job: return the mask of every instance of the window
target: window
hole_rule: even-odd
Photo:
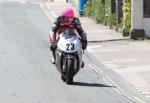
[[[142,0],[144,1],[143,5],[144,15],[145,18],[150,18],[150,0]]]

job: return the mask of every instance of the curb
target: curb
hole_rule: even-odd
[[[130,38],[125,38],[121,39],[117,39],[105,40],[95,40],[91,41],[93,40],[87,42],[90,43],[100,43],[105,42],[118,41],[131,40]]]

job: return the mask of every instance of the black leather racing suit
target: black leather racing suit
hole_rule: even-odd
[[[79,18],[75,17],[73,17],[73,19],[72,23],[68,25],[64,25],[62,21],[63,19],[63,17],[61,16],[57,17],[59,18],[55,18],[57,19],[53,22],[52,27],[51,33],[49,37],[50,37],[51,45],[50,50],[51,48],[54,57],[55,59],[55,55],[56,45],[54,42],[56,41],[56,35],[57,33],[60,34],[64,31],[65,28],[69,27],[75,29],[81,38],[82,46],[83,49],[86,49],[87,45],[87,36],[85,32],[82,28]]]

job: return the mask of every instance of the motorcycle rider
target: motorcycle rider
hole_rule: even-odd
[[[53,22],[52,27],[51,33],[49,34],[49,38],[51,43],[50,50],[52,51],[53,57],[51,60],[54,65],[55,63],[56,58],[55,53],[55,51],[57,47],[56,37],[56,33],[58,33],[58,35],[62,33],[65,28],[69,28],[67,27],[74,29],[72,30],[76,30],[80,37],[82,45],[82,48],[83,50],[87,48],[87,36],[85,32],[82,28],[79,18],[78,18],[74,16],[74,12],[72,8],[68,7],[70,8],[66,8],[62,11],[60,16]],[[84,62],[82,62],[82,67],[84,66]]]

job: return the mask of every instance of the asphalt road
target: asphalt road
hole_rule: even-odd
[[[4,2],[0,2],[0,102],[3,103],[64,103],[147,103],[140,99],[136,99],[135,95],[126,95],[126,93],[122,92],[116,84],[111,84],[105,77],[106,75],[95,70],[92,68],[96,68],[94,60],[93,62],[88,56],[84,56],[84,60],[86,64],[85,68],[80,71],[74,78],[75,83],[72,85],[67,85],[61,81],[60,76],[55,66],[50,63],[51,55],[49,49],[48,33],[49,27],[49,21],[40,7],[38,3],[30,2],[25,3],[13,2],[8,1]],[[128,90],[128,94],[131,88]]]

